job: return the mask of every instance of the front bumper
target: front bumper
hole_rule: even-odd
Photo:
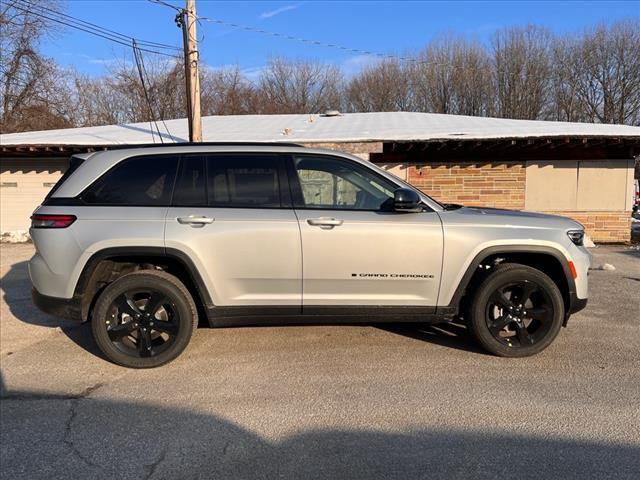
[[[32,298],[33,302],[41,311],[54,316],[72,320],[82,320],[80,300],[74,297],[74,298],[69,299],[47,296],[40,293],[34,288],[32,288]]]
[[[565,313],[565,317],[564,319],[563,326],[566,327],[569,319],[571,315],[576,313],[582,310],[586,307],[588,300],[587,298],[582,299],[577,297],[577,295],[573,292],[571,292],[570,297],[570,302],[568,308]]]
[[[568,312],[568,314],[573,314],[578,312],[582,310],[586,307],[588,300],[587,298],[583,299],[578,298],[574,295],[571,299],[571,303]]]

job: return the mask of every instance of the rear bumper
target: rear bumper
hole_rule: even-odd
[[[34,288],[32,288],[32,298],[33,302],[41,311],[54,316],[72,320],[82,321],[80,300],[75,298],[69,299],[47,296],[40,293]]]

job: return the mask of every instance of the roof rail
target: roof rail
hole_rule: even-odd
[[[296,147],[300,147],[304,148],[304,145],[288,142],[177,142],[179,143],[149,144],[131,144],[127,145],[121,144],[104,146],[104,150],[136,149],[141,148],[166,147],[204,146],[253,146]]]

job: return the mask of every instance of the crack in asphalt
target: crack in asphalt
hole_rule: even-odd
[[[63,437],[63,442],[65,445],[72,453],[76,457],[85,464],[90,467],[102,469],[102,467],[92,461],[84,455],[71,438],[74,421],[77,415],[77,408],[81,400],[85,399],[95,391],[103,386],[102,382],[86,388],[83,391],[69,399],[70,403],[70,412],[69,417],[66,422]]]
[[[155,473],[158,466],[165,460],[167,453],[167,447],[165,447],[160,453],[159,457],[155,461],[150,464],[144,466],[145,473],[142,480],[149,480]]]

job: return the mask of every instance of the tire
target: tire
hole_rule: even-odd
[[[197,308],[190,293],[181,281],[174,276],[162,271],[152,270],[142,270],[124,275],[107,286],[99,296],[96,302],[91,321],[93,336],[102,353],[110,360],[119,365],[130,368],[154,368],[165,364],[177,358],[187,346],[198,323]]]
[[[564,320],[564,301],[560,291],[552,279],[542,272],[531,267],[519,264],[512,263],[500,265],[484,280],[475,293],[469,311],[467,324],[471,334],[482,347],[489,352],[502,357],[526,357],[539,353],[551,344],[559,332]]]

